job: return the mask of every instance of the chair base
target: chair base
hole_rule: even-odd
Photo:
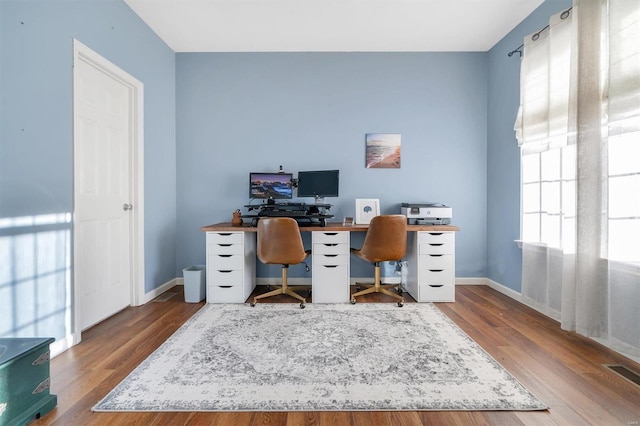
[[[375,272],[373,284],[364,284],[356,283],[356,285],[365,287],[365,289],[352,294],[351,297],[351,304],[355,304],[357,296],[374,293],[382,293],[386,295],[390,296],[398,300],[397,304],[401,308],[404,304],[404,298],[400,295],[389,290],[390,288],[394,288],[399,289],[401,284],[385,284],[381,283],[381,278],[379,262],[374,262],[374,272]]]
[[[253,303],[256,304],[257,300],[283,294],[285,294],[295,298],[303,303],[306,303],[306,299],[293,291],[298,290],[303,288],[276,286],[275,285],[276,289],[260,295],[254,297]]]
[[[250,304],[252,307],[255,306],[259,299],[262,299],[273,296],[277,296],[281,294],[285,294],[292,297],[297,298],[300,302],[300,308],[304,309],[306,302],[308,301],[293,290],[301,290],[305,287],[291,287],[284,285],[282,286],[276,286],[276,289],[259,295],[254,297],[252,302]]]
[[[369,284],[355,283],[359,286],[364,287],[364,289],[355,293],[351,294],[351,300],[353,304],[356,297],[368,294],[375,293],[381,293],[392,297],[396,299],[400,303],[404,303],[404,298],[400,295],[395,292],[390,291],[390,289],[399,289],[400,284]]]
[[[295,298],[300,301],[300,308],[303,309],[306,303],[306,299],[296,293],[292,290],[301,289],[301,287],[289,287],[287,283],[288,281],[288,264],[282,264],[282,286],[276,286],[276,289],[260,295],[254,297],[253,301],[249,303],[251,307],[254,307],[259,299],[265,298],[278,295],[285,294]]]

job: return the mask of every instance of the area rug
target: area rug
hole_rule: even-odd
[[[247,304],[207,304],[94,407],[93,411],[294,411],[421,410],[543,410],[547,406],[532,394],[432,304],[406,304],[402,309],[393,304],[307,304],[305,309],[299,309],[297,304],[264,304],[251,307]]]

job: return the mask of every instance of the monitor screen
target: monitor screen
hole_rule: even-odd
[[[302,171],[298,172],[298,182],[297,197],[337,197],[339,194],[339,170],[324,170],[322,171]]]
[[[278,173],[256,172],[250,172],[250,198],[267,199],[292,199],[292,181],[293,175],[290,173]]]

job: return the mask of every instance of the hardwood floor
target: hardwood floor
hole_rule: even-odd
[[[438,307],[528,388],[549,405],[550,410],[537,412],[254,412],[214,413],[183,412],[165,413],[94,413],[90,409],[204,304],[184,304],[182,286],[169,291],[177,293],[166,302],[152,302],[142,306],[129,308],[83,333],[83,342],[53,359],[51,363],[52,393],[58,395],[58,407],[41,419],[34,421],[32,425],[275,425],[469,425],[477,424],[502,425],[640,425],[640,387],[610,371],[602,364],[622,364],[640,374],[640,365],[588,339],[561,330],[556,322],[486,286],[456,286],[456,303],[435,303]],[[372,295],[359,298],[359,302],[389,301],[385,296]]]

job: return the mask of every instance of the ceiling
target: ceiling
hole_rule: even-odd
[[[491,48],[545,0],[124,0],[137,13],[171,49],[177,52],[336,52],[484,51]]]

